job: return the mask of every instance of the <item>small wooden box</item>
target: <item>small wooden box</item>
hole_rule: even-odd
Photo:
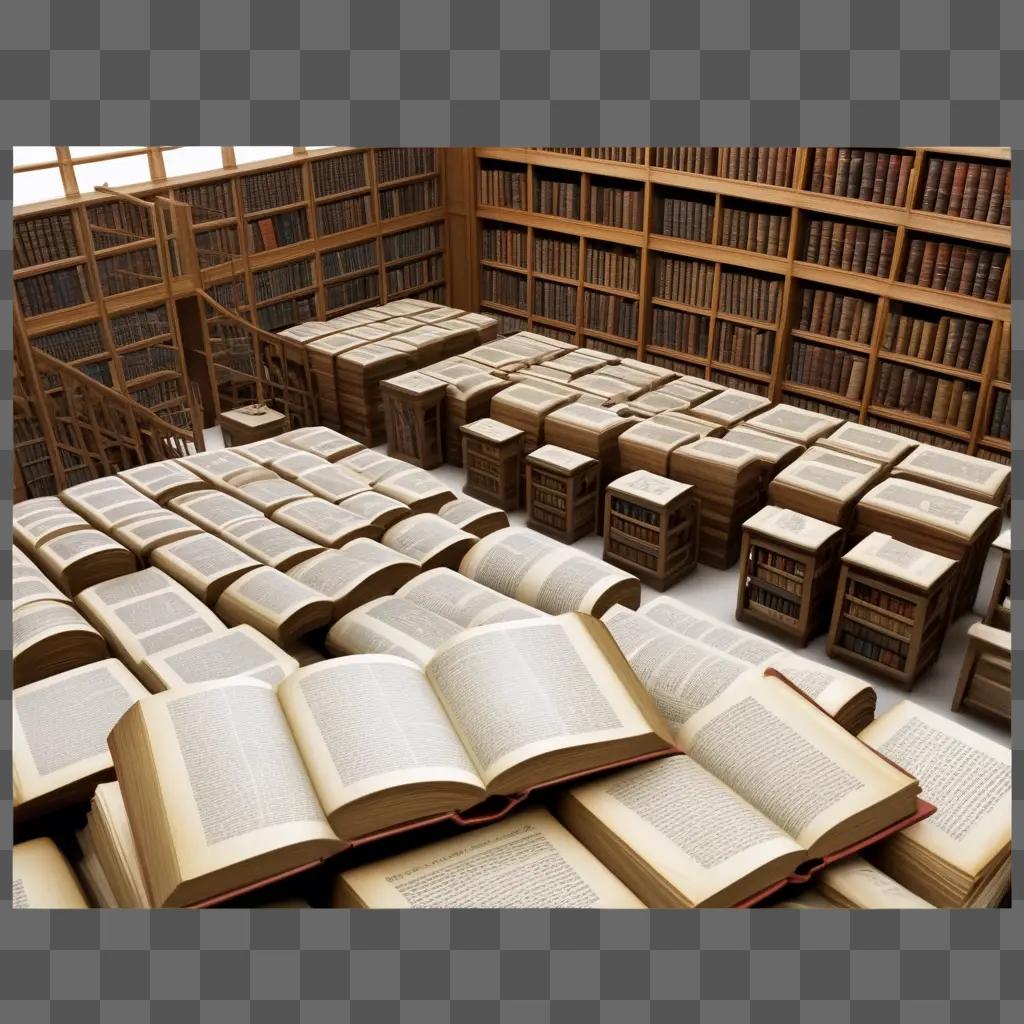
[[[744,522],[736,613],[736,619],[773,629],[793,639],[801,646],[826,629],[840,567],[843,534],[840,528],[791,510],[768,505]]]
[[[600,463],[596,459],[552,445],[545,445],[526,456],[526,505],[528,526],[570,544],[585,535],[594,531],[596,527]]]
[[[484,418],[461,426],[463,450],[462,461],[467,473],[463,493],[506,511],[517,510],[520,506],[520,482],[523,474],[524,432],[494,419]]]
[[[225,445],[229,447],[246,444],[274,437],[282,433],[286,428],[286,418],[284,414],[266,406],[249,405],[222,412],[218,419]]]
[[[993,543],[993,547],[1000,552],[1000,561],[992,594],[983,620],[985,624],[1003,630],[1010,630],[1011,608],[1011,534],[1008,528]]]
[[[627,570],[655,589],[663,591],[693,570],[697,563],[699,536],[700,504],[695,487],[643,470],[638,470],[621,477],[609,484],[605,492],[604,521],[604,560]]]
[[[444,415],[443,406],[447,390],[446,384],[416,370],[381,382],[381,393],[384,404],[387,451],[390,456],[410,463],[422,469],[433,469],[444,462]]]
[[[966,709],[993,717],[1009,727],[1011,718],[1011,637],[1009,631],[975,622],[968,631],[968,642],[963,666],[951,706],[954,711]]]
[[[883,533],[872,533],[843,556],[826,653],[879,673],[910,689],[920,674],[937,659],[950,619],[956,564],[949,558],[908,545]]]

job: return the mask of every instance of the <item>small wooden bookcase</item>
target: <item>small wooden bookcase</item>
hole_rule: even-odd
[[[826,653],[885,675],[908,689],[938,656],[951,616],[955,561],[906,544],[884,534],[872,533],[843,556]]]
[[[996,719],[1009,727],[1011,719],[1011,651],[1009,631],[975,622],[968,631],[968,642],[963,665],[951,706],[954,711],[964,709],[977,712]]]
[[[618,478],[606,487],[604,511],[604,560],[628,570],[653,588],[663,591],[693,570],[697,563],[699,536],[700,504],[695,487],[643,470],[638,470]]]
[[[506,511],[515,511],[521,506],[520,485],[523,473],[524,431],[491,418],[483,418],[461,426],[462,442],[462,462],[466,470],[466,481],[463,487],[463,493]]]
[[[826,629],[840,567],[843,533],[839,527],[784,508],[767,505],[743,524],[736,616],[738,620],[773,629],[793,639],[801,646]]]
[[[528,526],[570,544],[596,530],[600,464],[597,459],[551,445],[545,445],[526,456],[526,505]]]
[[[250,443],[274,437],[284,432],[287,427],[287,420],[284,414],[267,406],[248,405],[221,412],[218,418],[225,446],[231,447]]]
[[[993,542],[993,547],[1000,551],[1000,561],[993,590],[983,621],[986,625],[1009,631],[1010,627],[1011,589],[1011,534],[1008,528]]]
[[[423,469],[433,469],[444,462],[444,402],[448,385],[416,370],[381,382],[381,393],[384,405],[388,455],[410,463]]]

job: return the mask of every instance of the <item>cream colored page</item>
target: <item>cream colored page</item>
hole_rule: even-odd
[[[1009,847],[1011,820],[1011,773],[1010,750],[948,720],[905,700],[862,730],[859,738],[920,780],[923,799],[936,805],[937,813],[907,829],[905,835],[960,870],[973,875],[993,860],[999,852]]]
[[[929,587],[955,564],[951,559],[911,546],[882,533],[873,533],[854,547],[848,561],[921,587]]]
[[[623,686],[579,616],[564,616],[544,621],[529,620],[479,627],[455,637],[438,650],[424,670],[487,784],[516,763],[553,750],[649,733],[652,729]]]
[[[867,751],[862,744],[784,683],[753,670],[747,677],[734,683],[709,705],[691,717],[679,732],[680,745],[695,760],[786,831],[806,850],[835,825],[906,787],[907,775]]]
[[[277,620],[281,620],[298,611],[313,601],[322,601],[321,595],[283,573],[269,567],[264,567],[246,574],[232,584],[225,593]]]
[[[572,789],[571,796],[625,841],[637,855],[696,907],[769,861],[790,854],[796,863],[804,856],[801,847],[781,829],[687,756],[674,756],[638,765]]]
[[[475,541],[475,537],[463,531],[432,513],[424,513],[408,517],[389,529],[382,537],[381,542],[399,553],[422,563],[437,555],[455,542],[468,539]]]
[[[516,597],[523,581],[530,569],[553,550],[562,546],[535,532],[521,527],[509,527],[493,533],[477,542],[463,558],[459,572],[471,579],[509,597]]]
[[[342,876],[367,907],[506,908],[643,908],[642,902],[544,810],[537,809],[515,814],[507,820],[349,871]]]
[[[90,628],[88,622],[70,605],[53,601],[38,601],[26,606],[14,615],[12,621],[12,638],[13,654],[15,658],[19,657],[26,649],[51,637],[55,637],[68,630],[86,630]]]
[[[680,601],[667,597],[660,597],[643,605],[638,613],[666,628],[754,666],[763,665],[771,658],[784,652],[784,648],[765,638],[719,621]]]
[[[447,568],[438,568],[422,574],[403,586],[396,595],[437,614],[464,628],[492,621],[539,617],[542,613],[479,584]]]
[[[328,813],[357,799],[396,786],[420,782],[450,781],[483,788],[481,781],[431,686],[415,664],[397,657],[366,655],[328,660],[300,670],[280,686],[279,699],[290,724],[321,803]]]
[[[328,637],[332,647],[354,654],[390,654],[407,658],[422,667],[429,661],[439,646],[460,632],[460,627],[428,610],[398,597],[391,596],[376,599],[345,615],[332,628]]]
[[[611,587],[634,578],[629,574],[587,554],[575,551],[569,546],[553,541],[551,551],[528,569],[515,595],[519,599],[541,610],[554,614],[570,612],[591,612],[605,596]]]
[[[866,497],[870,505],[893,511],[898,514],[968,537],[973,535],[995,510],[993,506],[955,495],[934,487],[917,484],[895,477],[875,487]]]
[[[215,580],[239,568],[257,568],[260,563],[225,541],[213,535],[203,534],[168,546],[153,553],[152,561],[162,567],[165,561],[180,567],[191,576],[197,577],[204,582]]]
[[[84,894],[69,864],[51,839],[42,837],[13,845],[12,859],[12,909],[83,909],[89,906]]]
[[[108,782],[97,787],[90,816],[90,827],[97,808],[101,808],[110,840],[113,846],[122,878],[117,881],[109,879],[118,895],[118,905],[124,907],[147,908],[152,903],[118,782]],[[127,892],[119,891],[126,886]]]
[[[853,856],[842,860],[824,869],[815,879],[816,885],[828,894],[835,893],[851,906],[864,909],[934,909],[934,905],[919,897],[860,856]]]
[[[206,874],[287,845],[312,840],[337,841],[327,823],[274,690],[264,683],[240,681],[204,683],[151,697],[141,705],[148,740],[158,771],[154,780],[170,825],[174,854],[184,879]]]
[[[854,677],[828,666],[824,666],[793,653],[786,652],[768,660],[764,666],[775,669],[813,700],[827,713],[833,717],[859,693],[870,689],[869,685]]]

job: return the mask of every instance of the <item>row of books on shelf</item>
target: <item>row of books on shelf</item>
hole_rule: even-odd
[[[717,320],[715,330],[715,361],[745,367],[760,373],[770,373],[772,366],[775,338],[775,332],[722,320]]]
[[[296,243],[309,238],[307,216],[304,208],[276,214],[270,217],[249,221],[248,226],[250,252],[260,252]]]
[[[783,287],[782,278],[752,274],[723,269],[720,277],[718,309],[724,312],[773,323],[778,319]]]
[[[580,215],[580,197],[581,189],[578,181],[536,175],[534,182],[534,211],[538,213],[573,219],[578,219]]]
[[[313,287],[313,264],[311,259],[304,259],[253,273],[253,281],[255,301],[260,302],[304,288]]]
[[[484,226],[481,232],[481,259],[523,268],[527,267],[527,232],[521,228],[494,226]],[[535,250],[540,251],[544,239],[535,238]],[[575,243],[562,243],[575,252],[578,248]],[[562,274],[561,269],[550,272]],[[576,276],[566,274],[561,276]]]
[[[235,205],[231,181],[220,181],[175,188],[175,198],[191,207],[191,214],[194,225],[205,221],[222,219],[233,216],[235,212]]]
[[[1010,225],[1011,193],[1011,170],[1009,164],[963,157],[929,154],[924,172],[924,185],[920,206],[921,210],[1003,225]]]
[[[310,294],[288,299],[261,307],[256,310],[257,325],[264,330],[272,332],[299,322],[316,319],[317,311],[315,294]],[[368,280],[360,277],[357,281]]]
[[[34,337],[30,340],[34,347],[64,362],[70,363],[98,355],[106,351],[98,323],[89,323],[49,334]]]
[[[86,208],[86,215],[92,231],[93,249],[109,248],[152,236],[153,232],[149,210],[136,204],[124,201],[113,201],[92,205]],[[112,229],[106,232],[102,228]]]
[[[387,286],[389,293],[403,291],[418,285],[425,285],[444,278],[444,258],[440,255],[435,255],[422,260],[415,260],[407,262],[386,271]]]
[[[534,271],[574,279],[578,277],[579,269],[579,244],[574,240],[565,240],[560,237],[537,233],[534,237]]]
[[[481,270],[481,292],[483,300],[495,302],[508,307],[525,310],[528,306],[528,283],[526,278],[521,275],[483,266]],[[546,283],[538,281],[535,285],[539,286]],[[575,307],[575,297],[573,301]]]
[[[584,323],[587,328],[629,339],[636,339],[638,330],[638,301],[611,294],[587,290],[584,294]]]
[[[538,279],[533,282],[533,310],[536,314],[566,323],[576,323],[577,291],[576,287]]]
[[[774,213],[761,208],[736,207],[723,204],[721,215],[720,244],[773,256],[785,256],[788,251],[791,218],[788,212]]]
[[[978,397],[978,387],[961,379],[954,379],[883,360],[879,366],[874,392],[876,404],[918,415],[963,430],[970,430],[973,423]]]
[[[428,147],[402,147],[398,148],[383,148],[373,150],[377,182],[388,182],[417,175],[433,173],[437,170],[436,149]]]
[[[652,314],[652,325],[651,344],[659,347],[674,350],[691,355],[703,357],[707,355],[709,326],[710,322],[708,316],[655,307]]]
[[[588,214],[587,219],[595,223],[638,231],[642,230],[644,196],[643,187],[607,185],[591,182],[589,190]]]
[[[795,147],[724,147],[717,150],[717,176],[785,187],[792,186],[796,165],[797,151]]]
[[[328,310],[336,310],[373,299],[378,298],[380,294],[379,274],[375,271],[371,273],[344,281],[325,284],[325,299]]]
[[[200,266],[205,269],[230,260],[240,254],[238,229],[234,225],[217,227],[195,233],[195,246]]]
[[[159,284],[164,280],[162,266],[156,247],[146,247],[116,254],[96,261],[96,268],[102,293],[107,296]]]
[[[591,241],[586,247],[585,270],[585,280],[589,283],[600,284],[629,291],[638,292],[640,288],[640,257],[637,250],[620,247],[604,247],[597,243]]]
[[[312,178],[316,197],[323,197],[363,188],[367,186],[365,153],[348,153],[311,161]]]
[[[382,240],[385,261],[389,262],[403,258],[410,257],[442,247],[444,241],[442,224],[435,223],[384,236]]]
[[[993,396],[992,408],[987,433],[990,436],[1010,441],[1012,394],[1009,390],[998,389],[994,391]]]
[[[824,345],[811,344],[794,338],[791,344],[788,378],[790,382],[828,391],[858,402],[862,396],[867,366],[867,358],[846,350]]]
[[[881,150],[822,147],[812,149],[809,191],[889,205],[904,206],[907,200],[909,183],[915,155],[908,152]]]
[[[970,296],[991,301],[998,299],[1007,257],[1007,250],[915,236],[911,238],[902,280],[906,283]]]
[[[976,373],[982,370],[991,330],[989,322],[918,309],[913,313],[890,312],[882,342],[882,350],[905,355]]]
[[[56,214],[20,219],[14,222],[13,242],[14,262],[15,270],[70,258],[80,255],[71,212],[63,212]]]
[[[652,231],[663,235],[710,243],[712,239],[714,216],[714,202],[703,198],[685,199],[669,195],[656,195]]]
[[[316,209],[317,230],[321,236],[337,233],[362,226],[372,222],[373,218],[371,196],[368,194],[319,204]]]
[[[871,341],[876,309],[875,298],[829,288],[804,285],[801,290],[798,329],[843,340],[855,341],[867,346]]]
[[[715,267],[710,263],[655,254],[653,289],[655,297],[703,308],[710,308],[712,303]]]
[[[526,174],[524,170],[509,169],[481,164],[478,175],[478,202],[482,204],[520,210],[526,210]]]
[[[1004,322],[999,337],[999,347],[995,375],[997,380],[1008,382],[1010,378],[1012,353],[1011,334],[1011,326],[1009,322]]]
[[[884,278],[889,276],[896,239],[895,229],[845,221],[823,216],[812,216],[808,223],[804,247],[801,256],[803,260],[820,265]]]
[[[325,279],[330,279],[364,270],[377,269],[377,255],[375,242],[369,241],[349,246],[321,254],[321,269]]]
[[[422,181],[380,190],[377,194],[381,219],[390,219],[436,207],[440,201],[440,189],[438,179],[434,177]]]
[[[651,164],[655,167],[700,174],[714,174],[717,167],[717,150],[712,147],[656,147],[651,149]]]
[[[126,382],[154,374],[171,371],[175,372],[179,369],[177,348],[169,345],[155,344],[141,349],[121,354],[121,366]]]
[[[239,177],[244,212],[253,213],[304,201],[301,172],[298,167],[288,167],[283,169],[267,171]]]
[[[16,280],[15,289],[22,312],[29,317],[43,314],[53,310],[80,305],[90,301],[91,294],[85,270],[82,264]]]

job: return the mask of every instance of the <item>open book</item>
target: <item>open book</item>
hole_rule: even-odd
[[[751,670],[674,730],[675,740],[687,755],[637,766],[574,787],[558,801],[556,811],[562,822],[648,905],[658,907],[733,906],[761,896],[785,883],[924,813],[917,799],[919,784],[840,727],[783,680]]]
[[[334,906],[362,908],[510,908],[639,909],[644,904],[543,808],[533,808],[512,814],[505,820],[340,873],[335,883],[332,902]]]
[[[12,616],[13,683],[17,687],[106,657],[107,651],[103,636],[71,605],[62,601],[37,600],[14,610]]]
[[[97,785],[84,827],[75,834],[81,855],[77,867],[93,906],[108,908],[149,908],[151,902],[118,782],[114,781]]]
[[[213,605],[226,587],[243,575],[263,564],[215,535],[203,533],[196,536],[162,546],[151,553],[150,562],[186,588],[206,605]]]
[[[94,584],[136,570],[136,558],[126,547],[101,531],[89,528],[68,533],[40,544],[33,553],[40,566],[53,582],[68,594],[73,595]]]
[[[88,521],[67,506],[58,497],[41,497],[15,503],[12,510],[12,521],[13,539],[25,552],[30,553],[40,544],[70,532],[89,527]]]
[[[207,485],[203,479],[178,462],[171,459],[119,471],[118,477],[127,482],[145,496],[162,504],[179,495],[194,490],[206,489]]]
[[[53,584],[45,574],[18,548],[14,547],[12,551],[12,590],[11,605],[13,611],[38,601],[48,600],[66,604],[72,604],[70,597]]]
[[[13,909],[87,909],[89,905],[73,871],[53,840],[47,837],[40,837],[14,845],[12,860],[12,899]]]
[[[577,611],[599,616],[616,603],[635,608],[640,604],[641,585],[635,577],[602,561],[529,529],[517,526],[495,532],[479,540],[464,558],[459,569],[462,574],[500,593],[552,614]]]
[[[332,603],[319,592],[280,571],[269,566],[260,566],[231,583],[218,598],[215,608],[217,615],[228,625],[248,624],[276,642],[286,644],[316,629],[327,625],[330,620]]]
[[[472,808],[490,795],[513,796],[571,775],[672,750],[668,730],[605,629],[597,620],[572,615],[481,627],[461,633],[440,649],[422,670],[410,662],[388,656],[365,656],[326,661],[297,671],[276,688],[248,679],[200,684],[151,696],[133,706],[110,732],[109,745],[148,884],[156,905],[189,905],[297,868],[341,849],[346,842]]]
[[[201,534],[201,528],[171,510],[161,509],[152,513],[134,517],[127,522],[114,527],[112,531],[113,538],[138,558],[146,560],[157,547],[185,538]],[[134,560],[132,564],[130,571],[135,568]]]
[[[660,598],[644,606],[639,613],[617,606],[602,617],[621,649],[670,722],[684,722],[687,716],[704,706],[750,667],[771,668],[801,690],[842,726],[854,734],[872,720],[877,696],[871,686],[830,666],[821,665],[752,634],[710,618],[672,598]]]
[[[295,429],[278,436],[277,440],[282,443],[318,456],[330,462],[334,462],[358,451],[363,447],[360,443],[330,428],[322,426],[313,426]]]
[[[905,700],[875,720],[859,735],[863,741],[919,778],[923,797],[938,808],[933,816],[871,850],[871,859],[885,872],[922,897],[940,907],[996,907],[1001,901],[1009,885],[1011,825],[1011,751],[952,721]]]
[[[108,732],[133,702],[147,695],[147,691],[117,659],[107,659],[57,674],[16,689],[13,698],[12,772],[15,820],[22,821],[88,801],[98,782],[113,776],[113,768],[106,742]]]
[[[477,541],[477,537],[445,520],[435,513],[418,513],[403,519],[381,536],[381,543],[416,562],[425,570],[442,566],[457,569],[466,553]]]

